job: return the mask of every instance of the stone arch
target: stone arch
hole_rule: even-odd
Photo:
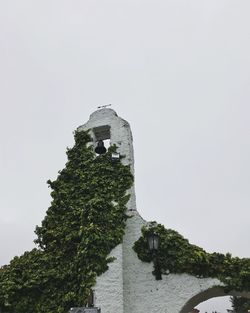
[[[232,291],[227,293],[225,292],[225,288],[222,286],[214,286],[198,293],[191,298],[185,303],[180,312],[181,313],[187,313],[191,312],[191,310],[202,302],[203,302],[212,298],[226,296],[239,296],[247,298],[250,298],[250,292],[240,292]]]

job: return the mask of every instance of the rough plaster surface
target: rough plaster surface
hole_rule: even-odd
[[[177,274],[163,275],[162,280],[156,281],[152,273],[153,269],[152,263],[147,263],[140,261],[132,248],[134,243],[141,235],[141,227],[147,223],[141,217],[136,210],[135,194],[134,187],[129,191],[131,196],[127,205],[128,213],[132,217],[127,220],[127,224],[122,244],[118,245],[110,254],[116,258],[114,262],[110,263],[109,270],[99,277],[94,288],[95,300],[95,305],[100,307],[102,313],[143,313],[147,312],[154,313],[188,313],[190,310],[201,302],[213,297],[224,295],[223,289],[223,285],[219,280],[210,278],[202,279],[186,274]],[[131,170],[134,175],[134,162],[132,136],[129,124],[118,116],[112,109],[103,109],[93,113],[87,123],[77,130],[85,130],[90,129],[95,146],[96,141],[94,129],[101,126],[110,126],[110,140],[111,144],[116,144],[120,153],[126,157],[121,162],[131,165]],[[244,296],[249,296],[249,294],[244,294]]]
[[[94,129],[103,126],[110,126],[110,143],[111,145],[115,144],[117,146],[117,150],[122,156],[126,156],[122,160],[123,164],[130,165],[132,174],[134,175],[134,158],[132,133],[128,122],[117,116],[116,112],[111,109],[101,109],[91,114],[88,122],[78,128],[78,131],[85,130],[89,130],[92,137],[94,146],[95,146],[97,141],[95,137]],[[133,186],[129,192],[131,196],[127,206],[129,210],[135,210],[136,208],[135,191]]]

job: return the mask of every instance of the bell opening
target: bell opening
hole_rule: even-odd
[[[93,129],[96,141],[95,150],[96,154],[98,155],[105,154],[110,146],[110,126],[106,125],[102,125],[104,126],[100,126]]]

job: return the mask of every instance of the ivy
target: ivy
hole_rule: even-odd
[[[147,227],[142,227],[142,236],[135,243],[133,248],[141,261],[148,262],[153,261],[154,257],[149,250],[147,240],[148,235],[152,232],[154,232],[158,234],[160,238],[160,245],[157,254],[157,259],[158,267],[162,274],[179,273],[187,273],[200,278],[212,277],[218,279],[226,285],[225,289],[227,292],[231,290],[243,291],[250,291],[250,259],[244,258],[232,257],[230,253],[225,254],[217,253],[208,253],[200,247],[189,243],[190,242],[177,232],[171,229],[167,229],[162,225],[153,222]],[[152,272],[156,276],[156,269]]]
[[[232,298],[231,299],[232,307],[235,313],[245,313],[250,311],[250,299],[245,298],[241,297],[234,297]]]
[[[116,150],[115,146],[110,147],[105,155],[96,156],[90,143],[91,139],[87,131],[75,132],[75,146],[67,151],[68,160],[64,169],[59,174],[55,181],[47,181],[51,189],[52,202],[41,225],[35,229],[37,248],[25,253],[20,257],[16,257],[7,265],[0,269],[0,307],[4,312],[27,313],[67,313],[72,306],[81,306],[85,304],[90,292],[96,281],[96,277],[108,270],[108,263],[113,261],[108,256],[112,249],[122,242],[127,217],[126,212],[126,204],[129,198],[127,191],[133,184],[133,177],[129,167],[119,162],[112,163],[110,154]]]

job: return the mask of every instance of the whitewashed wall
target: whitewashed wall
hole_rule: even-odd
[[[156,281],[152,273],[153,269],[153,264],[140,261],[132,248],[134,243],[141,235],[141,227],[147,223],[140,216],[136,210],[135,191],[133,186],[130,191],[131,197],[127,206],[128,212],[132,217],[128,219],[123,243],[116,247],[110,254],[117,259],[109,265],[109,270],[99,277],[94,288],[95,296],[95,305],[100,307],[102,313],[143,313],[147,312],[154,313],[187,313],[196,305],[212,297],[224,295],[222,287],[223,285],[219,280],[210,278],[204,279],[197,278],[186,274],[178,274],[163,275],[162,280]],[[125,164],[130,164],[132,173],[134,174],[134,162],[132,136],[129,124],[118,116],[112,109],[102,109],[93,113],[87,123],[79,128],[79,130],[93,129],[97,127],[108,125],[111,127],[111,144],[116,144],[120,153],[126,156],[122,162]],[[92,132],[93,139],[95,145],[95,134]],[[250,296],[248,293],[243,295]]]

